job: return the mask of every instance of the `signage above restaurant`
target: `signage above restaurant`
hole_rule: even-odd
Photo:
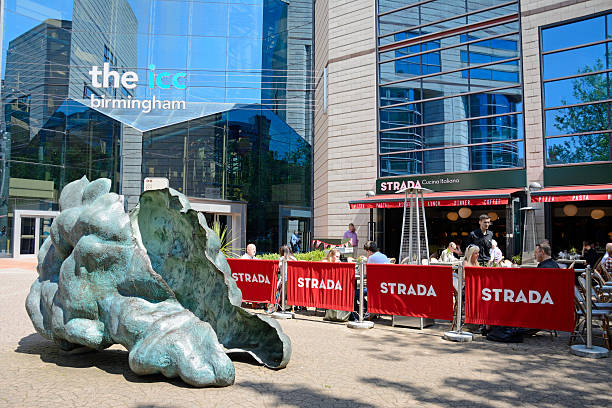
[[[565,195],[561,195],[531,196],[531,202],[545,203],[562,202],[586,201],[599,200],[612,200],[612,194],[593,194],[583,193],[585,194]]]
[[[471,198],[467,199],[449,199],[429,200],[427,199],[423,200],[423,205],[426,207],[463,206],[487,206],[504,205],[508,204],[508,198]],[[377,208],[381,209],[394,208],[404,208],[404,200],[396,200],[394,201],[386,201],[378,202],[374,201],[370,202],[353,203],[349,203],[350,209],[360,209]]]
[[[387,178],[378,179],[376,183],[376,194],[392,194],[405,188],[416,187],[421,187],[429,189],[436,192],[449,191],[473,190],[520,187],[524,187],[526,182],[526,175],[524,169],[516,169],[512,170],[506,170],[482,172],[462,173],[458,173],[443,175],[429,175],[411,176]]]

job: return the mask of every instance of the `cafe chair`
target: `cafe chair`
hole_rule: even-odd
[[[610,318],[612,318],[612,311],[606,310],[593,309],[591,312],[593,327],[597,327],[602,328],[604,344],[610,350]],[[586,306],[575,296],[574,300],[575,306],[575,326],[569,340],[569,345],[572,345],[575,338],[579,337],[583,338],[586,328]]]
[[[609,299],[606,295],[605,293],[602,293],[596,290],[597,289],[593,286],[592,285],[591,292],[591,298],[593,302],[600,303],[607,303]],[[585,294],[587,293],[586,288],[586,278],[582,276],[581,276],[577,279],[581,291],[584,295]]]
[[[592,301],[592,308],[594,309],[607,310],[612,310],[612,302],[603,302],[593,301],[593,298]],[[583,304],[585,304],[585,299],[584,292],[580,289],[578,287],[574,287],[575,297]]]

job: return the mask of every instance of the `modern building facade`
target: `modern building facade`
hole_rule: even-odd
[[[56,214],[58,194],[66,184],[85,175],[90,179],[105,177],[112,179],[113,191],[123,195],[126,209],[134,208],[147,178],[166,179],[169,186],[189,196],[193,208],[204,213],[209,221],[230,227],[235,249],[244,248],[247,242],[255,242],[260,251],[275,251],[297,229],[309,243],[311,224],[312,156],[312,3],[308,1],[258,0],[243,2],[144,0],[84,0],[16,1],[3,2],[2,75],[2,202],[0,206],[0,251],[6,255],[25,256],[35,254]]]
[[[452,241],[466,243],[468,232],[477,227],[477,216],[485,212],[491,216],[496,239],[508,257],[521,252],[525,207],[534,207],[538,239],[550,239],[555,250],[582,248],[582,239],[603,244],[612,239],[612,160],[609,81],[612,46],[612,8],[609,2],[594,0],[570,2],[545,1],[459,0],[399,1],[387,0],[339,2],[320,0],[315,1],[315,40],[316,96],[314,154],[314,193],[315,237],[340,237],[350,221],[355,224],[362,241],[368,238],[368,221],[376,222],[374,238],[391,257],[399,254],[403,195],[394,194],[411,181],[431,190],[425,201],[432,252]]]

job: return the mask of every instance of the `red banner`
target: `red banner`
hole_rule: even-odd
[[[316,262],[288,261],[287,304],[301,306],[314,307],[348,311],[352,311],[354,307],[355,285],[355,263],[336,263]]]
[[[229,259],[227,260],[231,269],[231,274],[242,293],[242,300],[248,302],[274,303],[276,294],[279,262],[274,260]]]
[[[430,266],[383,264],[367,264],[367,283],[368,311],[374,313],[394,315],[423,317],[445,320],[453,320],[453,289],[452,266]]]
[[[574,271],[569,269],[519,268],[494,268],[466,267],[465,272],[465,294],[466,298],[465,313],[465,321],[469,323],[498,325],[539,329],[570,331],[574,330]]]
[[[505,205],[509,202],[507,198],[484,198],[454,199],[431,199],[425,198],[423,202],[425,207],[456,206],[482,206]],[[404,203],[403,198],[392,201],[377,201],[354,203],[349,203],[350,209],[360,209],[377,208],[381,209],[394,208],[404,208]]]
[[[545,203],[556,202],[568,202],[581,201],[604,200],[612,200],[612,194],[591,194],[587,192],[582,192],[582,193],[571,195],[561,195],[531,196],[531,202],[541,202]]]

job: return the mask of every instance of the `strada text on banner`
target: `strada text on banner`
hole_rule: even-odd
[[[518,268],[491,268],[465,267],[465,294],[466,298],[465,319],[467,323],[498,325],[539,329],[570,331],[574,330],[574,271],[570,269]]]
[[[292,305],[323,308],[347,311],[352,311],[354,306],[355,284],[355,263],[336,263],[293,261],[289,261],[287,276],[287,303]]]
[[[231,270],[231,274],[242,294],[243,301],[250,302],[274,303],[276,294],[279,265],[278,261],[273,260],[227,259]]]
[[[397,265],[393,264],[367,264],[368,311],[373,313],[430,318],[445,320],[453,320],[453,291],[452,266]]]

